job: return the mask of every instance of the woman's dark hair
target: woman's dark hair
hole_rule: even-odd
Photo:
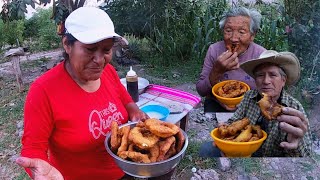
[[[67,45],[72,46],[73,46],[76,41],[78,41],[75,37],[68,33],[67,33],[63,36],[66,37],[67,41]],[[63,56],[66,61],[69,60],[69,56],[66,52],[65,50],[63,53]]]

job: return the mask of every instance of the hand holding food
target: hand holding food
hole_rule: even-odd
[[[237,53],[233,53],[230,51],[225,51],[227,52],[223,52],[220,56],[218,56],[216,61],[214,63],[214,71],[218,72],[219,73],[223,73],[227,71],[232,70],[239,68],[239,62]]]
[[[233,53],[237,52],[238,48],[239,50],[240,45],[238,44],[230,44],[226,45],[226,47],[228,51]]]
[[[157,119],[148,119],[143,122],[141,121],[137,123],[135,127],[125,126],[119,129],[116,125],[113,125],[111,131],[111,138],[110,143],[112,151],[120,157],[120,158],[140,163],[149,163],[162,161],[167,159],[171,157],[180,152],[185,142],[185,138],[180,128],[174,124],[166,122],[161,121]],[[117,124],[114,120],[112,124]]]
[[[276,119],[280,122],[280,126],[281,130],[287,133],[287,142],[281,142],[280,146],[286,149],[297,149],[300,141],[305,135],[308,130],[308,121],[304,114],[302,112],[295,109],[288,107],[284,107],[282,114]]]
[[[269,121],[277,118],[282,112],[282,106],[276,102],[274,102],[271,98],[271,97],[264,93],[262,93],[263,97],[258,103],[259,106],[264,117],[269,120]]]

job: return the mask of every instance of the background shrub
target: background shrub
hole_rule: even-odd
[[[8,45],[16,47],[16,46],[21,45],[22,45],[24,39],[23,35],[24,29],[24,21],[22,20],[13,20],[15,21],[5,22],[1,21],[0,29],[1,31],[0,40],[2,45]]]
[[[300,61],[302,68],[302,80],[299,84],[302,89],[307,90],[313,91],[315,89],[319,88],[320,82],[320,41],[320,0],[284,0],[286,13],[288,21],[287,22],[287,26],[289,50],[297,55]]]
[[[35,13],[30,19],[26,20],[25,27],[26,25],[25,36],[28,40],[27,43],[30,47],[30,50],[34,52],[53,49],[59,47],[60,47],[61,37],[57,35],[56,30],[56,25],[54,21],[50,18],[52,14],[52,10],[50,9],[38,9]]]

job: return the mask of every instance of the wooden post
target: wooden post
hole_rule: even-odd
[[[17,85],[18,83],[19,92],[22,92],[24,90],[22,78],[22,75],[20,67],[20,59],[19,55],[17,56],[11,56],[11,59],[15,75],[16,75]]]

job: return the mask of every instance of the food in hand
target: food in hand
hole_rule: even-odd
[[[264,136],[263,135],[262,131],[259,125],[253,125],[251,124],[249,119],[248,118],[244,118],[240,120],[238,120],[229,125],[225,125],[221,126],[218,128],[219,138],[227,141],[240,142],[244,142],[255,141],[260,139]]]
[[[263,97],[258,103],[259,106],[261,110],[261,112],[266,119],[270,121],[270,120],[275,119],[282,113],[282,106],[276,102],[273,101],[272,98],[265,93],[262,93]]]
[[[233,53],[237,52],[238,48],[239,50],[240,45],[238,44],[228,44],[226,47],[228,51]]]
[[[248,91],[247,87],[240,82],[235,80],[231,81],[230,81],[225,84],[217,89],[217,94],[222,97],[231,98],[239,97],[243,95],[246,91]]]
[[[167,159],[171,157],[180,152],[185,142],[185,138],[182,131],[179,127],[174,124],[166,122],[163,122],[157,119],[148,119],[143,122],[141,121],[137,123],[135,127],[125,126],[119,129],[116,122],[112,122],[113,125],[111,129],[111,137],[110,144],[112,149],[111,141],[113,136],[116,145],[114,146],[115,150],[111,150],[116,154],[120,157],[120,158],[140,163],[149,163],[162,161]],[[154,126],[160,129],[155,130]]]

